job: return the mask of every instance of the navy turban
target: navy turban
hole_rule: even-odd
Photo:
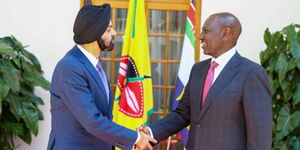
[[[98,6],[88,5],[83,6],[78,13],[76,19],[74,23],[73,32],[74,34],[73,39],[75,43],[80,44],[85,44],[90,43],[97,40],[101,38],[102,35],[106,30],[107,29],[111,19],[111,8],[109,4],[103,4],[102,6]]]

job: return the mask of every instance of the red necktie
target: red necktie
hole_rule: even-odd
[[[218,65],[214,60],[211,64],[207,74],[204,86],[202,98],[202,104],[203,104],[210,88],[213,82],[214,76],[214,70],[217,65],[218,67]]]

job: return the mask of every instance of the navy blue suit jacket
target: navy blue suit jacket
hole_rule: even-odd
[[[94,66],[90,62],[83,53],[79,50],[77,46],[74,46],[59,62],[56,67],[52,78],[51,91],[51,103],[52,127],[47,150],[112,150],[113,145],[123,149],[132,149],[133,146],[137,138],[137,132],[118,125],[112,121],[112,94],[109,95],[110,99],[108,101],[104,87],[104,86],[98,73]]]
[[[185,127],[190,125],[188,141],[187,146],[187,150],[270,150],[272,138],[272,115],[271,94],[269,86],[269,81],[265,70],[257,64],[243,57],[236,53],[223,69],[209,91],[203,106],[201,106],[203,86],[204,86],[206,75],[210,66],[210,60],[206,60],[195,64],[192,68],[187,86],[185,87],[185,91],[176,109],[170,115],[151,126],[154,138],[160,141],[178,132]]]

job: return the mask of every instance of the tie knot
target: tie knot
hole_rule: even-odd
[[[218,63],[217,63],[214,61],[212,62],[210,67],[214,69],[217,65],[218,67]]]
[[[100,61],[99,61],[96,66],[97,69],[100,70],[102,69],[102,66]]]

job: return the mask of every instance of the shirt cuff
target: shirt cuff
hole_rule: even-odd
[[[150,127],[147,127],[150,133],[150,137],[153,139],[154,139],[152,131]]]
[[[138,135],[136,140],[135,143],[136,144],[140,139],[140,134],[137,130],[137,135]]]

